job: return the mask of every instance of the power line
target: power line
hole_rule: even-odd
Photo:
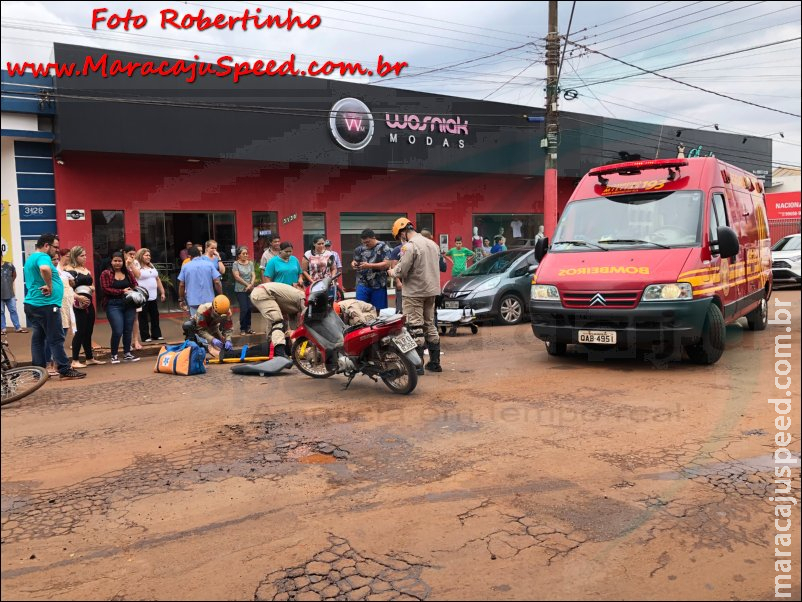
[[[588,47],[574,42],[570,42],[575,45],[581,47],[590,52],[602,55],[611,60],[613,60],[647,73],[672,81],[679,84],[699,90],[706,93],[711,94],[745,104],[772,111],[797,117],[802,117],[802,115],[788,112],[758,104],[731,96],[713,91],[666,76],[651,70],[645,69],[633,64],[608,55],[600,51],[594,50]],[[801,37],[765,44],[763,46],[750,48],[723,54],[716,57],[731,55],[755,49],[784,43],[801,39]],[[697,63],[715,57],[708,57],[708,59],[700,59],[683,64]]]
[[[775,28],[775,25],[769,25],[756,29],[753,27],[755,19],[763,19],[771,15],[793,9],[799,7],[795,6],[791,6],[765,13],[752,17],[696,33],[684,36],[683,40],[714,32],[718,30],[726,28],[730,31],[732,27],[745,23],[749,23],[750,27],[749,34],[752,35],[759,31]],[[701,43],[679,48],[675,47],[671,50],[667,52],[656,54],[651,54],[647,58],[651,60],[662,56],[673,55],[681,51],[687,51],[693,48],[710,44],[706,41]],[[660,47],[670,45],[675,45],[676,41],[673,38],[671,41],[656,45],[650,44],[647,50],[627,54],[620,58],[634,57],[653,50]],[[595,68],[607,61],[594,64],[587,68]],[[601,49],[606,50],[611,47]]]
[[[471,63],[488,58],[500,55],[515,50],[529,46],[534,46],[534,42],[529,42],[524,44],[506,49],[501,51],[489,54],[476,58],[451,64],[446,67],[439,67],[431,69],[422,73],[406,75],[402,74],[391,78],[387,78],[369,83],[370,85],[381,83],[385,83],[406,77],[417,77],[419,76],[437,72],[445,69]]]

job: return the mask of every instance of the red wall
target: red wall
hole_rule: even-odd
[[[63,246],[83,245],[88,251],[88,265],[93,265],[91,237],[91,210],[125,210],[126,243],[140,246],[139,211],[236,211],[236,228],[241,243],[252,249],[252,211],[277,211],[282,239],[292,241],[297,251],[301,249],[303,230],[302,212],[325,212],[327,233],[339,250],[339,213],[344,212],[390,213],[390,219],[405,214],[413,218],[416,213],[435,213],[436,234],[448,233],[451,241],[458,234],[470,239],[473,213],[543,213],[543,179],[502,176],[397,172],[390,173],[322,166],[280,166],[237,161],[211,161],[192,163],[174,158],[113,156],[89,153],[63,155],[63,164],[55,164],[55,178],[59,237]],[[560,211],[571,194],[575,180],[559,180]],[[63,208],[86,210],[86,221],[66,221]],[[297,219],[285,225],[281,219],[295,212]]]

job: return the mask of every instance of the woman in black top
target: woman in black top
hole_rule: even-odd
[[[96,317],[93,299],[95,289],[92,275],[86,267],[87,254],[84,248],[79,246],[75,246],[70,249],[70,265],[68,271],[74,278],[75,298],[73,309],[75,316],[76,331],[72,341],[72,368],[82,368],[88,365],[96,365],[105,364],[105,361],[96,360],[93,356],[92,343],[93,331]],[[81,363],[79,357],[82,346],[86,357],[86,364]]]

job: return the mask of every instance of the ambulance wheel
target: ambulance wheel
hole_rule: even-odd
[[[563,343],[558,343],[553,341],[549,341],[545,343],[547,353],[551,356],[562,356],[566,354],[567,350],[567,344]]]
[[[479,330],[477,325],[473,324],[471,324],[470,327],[471,333],[475,335],[476,334],[477,334]]]
[[[291,356],[293,361],[300,371],[305,374],[314,378],[328,378],[336,373],[336,368],[332,369],[328,368],[323,361],[322,355],[319,349],[310,341],[304,337],[295,340],[292,346]]]
[[[717,305],[711,303],[708,309],[703,328],[701,339],[698,343],[685,347],[685,350],[692,362],[700,364],[705,364],[709,365],[718,361],[722,355],[724,350],[726,337],[726,328],[723,316]]]
[[[768,303],[765,297],[761,299],[761,300],[759,305],[752,311],[746,317],[749,330],[754,331],[762,331],[767,328],[768,320]]]

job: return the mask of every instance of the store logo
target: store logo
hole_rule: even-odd
[[[330,130],[335,140],[339,145],[348,150],[359,150],[368,145],[372,138],[374,131],[374,120],[369,108],[362,102],[354,98],[346,98],[337,102],[331,109],[329,121]]]

